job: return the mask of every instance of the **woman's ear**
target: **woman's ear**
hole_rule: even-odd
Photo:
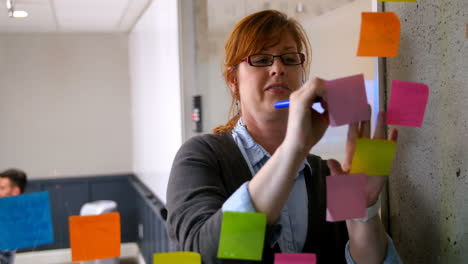
[[[15,196],[19,195],[21,194],[21,190],[18,186],[14,186],[12,191],[12,195]]]
[[[229,88],[231,89],[232,93],[234,93],[235,94],[238,88],[238,84],[237,80],[236,71],[231,67],[230,66],[228,72],[227,76]]]

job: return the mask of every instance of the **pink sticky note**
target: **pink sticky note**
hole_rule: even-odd
[[[409,82],[393,80],[392,83],[391,95],[387,112],[387,116],[386,118],[387,124],[396,125],[415,127],[421,127],[423,120],[429,93],[429,89],[427,85],[420,83]]]
[[[361,74],[352,76],[329,81],[326,81],[326,90],[325,101],[327,101],[331,126],[338,126],[370,119],[370,114],[367,99],[363,74]]]
[[[348,219],[366,217],[366,175],[362,173],[360,174],[356,174],[332,176],[326,177],[327,199],[327,212],[326,220],[330,222],[342,221]]]
[[[275,259],[274,264],[316,264],[316,255],[312,253],[275,253]]]

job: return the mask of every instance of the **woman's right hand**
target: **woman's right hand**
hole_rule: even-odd
[[[272,224],[278,219],[294,184],[294,180],[300,166],[304,159],[308,154],[310,150],[322,137],[329,125],[328,114],[326,111],[321,114],[314,110],[312,106],[317,96],[321,96],[325,95],[324,80],[316,79],[306,82],[302,87],[292,93],[290,97],[289,112],[286,135],[284,140],[271,157],[257,173],[249,183],[248,188],[253,204],[257,212],[261,212],[266,214],[268,223]],[[326,104],[323,108],[327,109]]]
[[[321,100],[322,107],[326,110],[321,114],[313,109],[312,106],[317,96],[323,97],[325,94],[325,81],[315,77],[313,80],[309,80],[300,88],[291,94],[290,99],[288,122],[286,136],[283,143],[290,147],[292,147],[295,152],[298,152],[305,156],[309,153],[310,149],[321,139],[329,126],[328,107],[325,101]]]

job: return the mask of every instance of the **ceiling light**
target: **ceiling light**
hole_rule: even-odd
[[[29,14],[25,11],[19,10],[15,10],[13,13],[13,17],[18,18],[26,18],[28,15]]]
[[[26,11],[20,10],[15,10],[15,0],[6,0],[6,6],[8,10],[9,17],[20,18],[24,18],[28,16],[28,14]]]

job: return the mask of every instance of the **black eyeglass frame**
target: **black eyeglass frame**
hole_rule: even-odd
[[[248,56],[241,61],[246,61],[250,66],[257,67],[267,67],[272,66],[276,57],[279,57],[281,61],[284,65],[289,66],[302,65],[305,61],[305,56],[303,53],[297,52],[291,52],[282,54],[278,55],[266,54],[259,53],[261,54],[253,54]],[[253,65],[251,61],[251,56],[256,56],[259,55],[265,55],[270,56],[272,57],[271,62],[271,64],[265,65]],[[290,55],[288,54],[298,54],[300,57],[300,63],[295,64],[285,63],[285,62],[282,56],[286,55]]]

